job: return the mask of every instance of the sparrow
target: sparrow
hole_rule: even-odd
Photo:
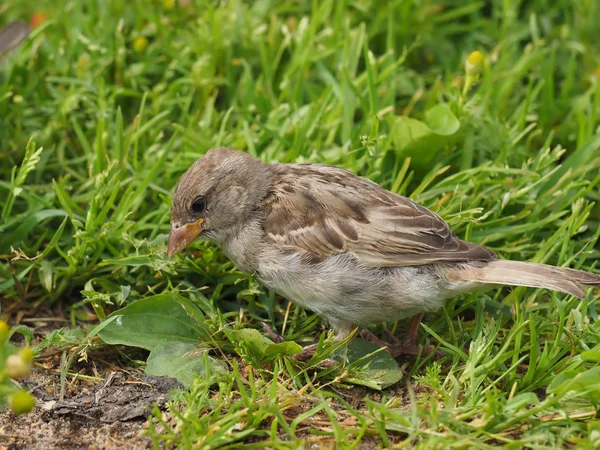
[[[320,164],[267,164],[245,152],[221,147],[209,150],[183,174],[174,191],[167,253],[171,258],[198,238],[216,242],[241,271],[255,274],[264,286],[325,318],[333,329],[337,340],[346,339],[356,328],[413,317],[403,341],[390,335],[390,342],[383,342],[367,331],[364,336],[384,346],[395,357],[405,354],[418,354],[421,350],[416,343],[419,326],[424,313],[442,307],[447,299],[465,293],[498,285],[510,285],[549,289],[585,298],[584,285],[600,286],[600,274],[542,264],[497,259],[496,253],[486,247],[459,239],[440,216],[407,198],[386,190],[372,181],[337,167]],[[305,359],[315,352],[313,346],[302,353]]]

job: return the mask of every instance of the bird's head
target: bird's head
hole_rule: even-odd
[[[168,242],[168,256],[171,257],[178,253],[199,237],[222,243],[243,226],[259,205],[261,200],[267,195],[271,176],[271,167],[246,153],[221,147],[212,149],[194,163],[182,176],[174,192],[171,213],[171,229]]]

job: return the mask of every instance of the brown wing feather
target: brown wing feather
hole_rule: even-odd
[[[265,233],[272,240],[286,247],[303,249],[315,256],[311,260],[320,260],[331,255],[348,252],[353,253],[368,266],[406,266],[448,261],[491,260],[497,256],[487,248],[460,240],[451,231],[448,225],[436,214],[406,198],[387,191],[369,180],[358,177],[344,170],[330,166],[311,164],[283,165],[277,167],[278,179],[266,201]]]

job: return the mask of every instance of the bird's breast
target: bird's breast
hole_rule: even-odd
[[[259,223],[252,222],[229,234],[229,237],[221,244],[224,252],[234,263],[238,269],[247,273],[259,272],[259,262],[262,253],[264,253],[265,248],[263,240],[264,235]]]

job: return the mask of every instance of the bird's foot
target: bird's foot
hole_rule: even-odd
[[[440,357],[444,354],[439,350],[435,350],[435,347],[431,346],[418,346],[415,339],[413,339],[409,336],[402,339],[397,337],[384,326],[384,331],[386,334],[388,341],[382,340],[369,330],[365,329],[359,334],[362,338],[374,344],[384,348],[388,351],[393,358],[397,358],[404,355],[417,356],[420,354],[424,355],[428,355],[435,351],[434,357]]]
[[[261,322],[261,325],[265,334],[275,343],[281,343],[286,341],[284,337],[278,334],[271,326],[264,322]]]
[[[297,360],[305,362],[310,360],[314,355],[316,352],[318,345],[319,344],[310,344],[312,345],[304,346],[302,352],[301,352],[293,356]]]

